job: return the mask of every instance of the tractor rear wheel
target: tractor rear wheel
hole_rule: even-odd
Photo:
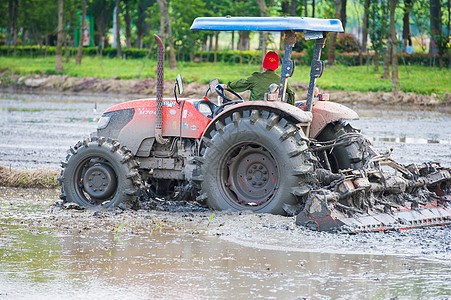
[[[119,206],[122,203],[130,207],[134,206],[137,201],[138,191],[138,187],[142,186],[141,178],[138,172],[138,165],[135,161],[130,151],[124,147],[120,147],[119,141],[97,137],[92,137],[76,144],[73,148],[71,147],[65,162],[62,163],[63,167],[62,175],[59,179],[62,185],[62,195],[59,197],[68,202],[74,202],[83,207],[104,207],[106,208]]]
[[[200,199],[205,199],[209,207],[218,210],[250,210],[260,213],[287,214],[290,206],[297,204],[300,189],[307,192],[309,188],[302,187],[305,177],[315,169],[311,161],[312,157],[306,144],[304,135],[295,125],[290,123],[276,114],[265,111],[253,110],[237,112],[221,121],[216,121],[216,130],[210,133],[211,139],[204,137],[201,152],[202,157],[200,165],[201,189]]]
[[[327,157],[332,172],[337,173],[341,170],[353,169],[358,170],[362,169],[365,163],[369,158],[371,154],[371,150],[366,140],[362,138],[344,146],[335,146],[332,151],[327,151]],[[343,138],[347,135],[358,134],[358,131],[350,125],[345,122],[339,121],[327,125],[318,136],[317,140],[321,142],[327,142],[342,138]]]

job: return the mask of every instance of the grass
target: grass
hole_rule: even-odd
[[[76,66],[73,57],[64,67],[64,71],[60,73],[55,72],[55,57],[24,58],[20,57],[0,57],[0,69],[8,68],[21,75],[38,74],[60,74],[77,77],[95,77],[104,78],[117,77],[121,79],[140,79],[156,77],[156,61],[140,59],[129,59],[125,60],[115,58],[83,57],[82,65]],[[374,66],[338,66],[327,67],[322,77],[318,81],[318,86],[323,89],[368,92],[366,91],[391,91],[393,88],[390,80],[379,79],[382,73],[382,65],[379,72],[374,72]],[[260,67],[255,65],[221,63],[191,62],[179,62],[176,69],[171,71],[166,64],[165,75],[165,80],[174,80],[177,74],[181,73],[185,83],[195,82],[205,84],[214,78],[218,78],[223,83],[251,75],[253,72],[260,71]],[[401,91],[428,95],[435,93],[441,96],[446,92],[450,92],[451,80],[451,70],[434,68],[422,66],[406,66],[399,65],[399,79]],[[290,84],[301,83],[308,83],[309,79],[310,67],[297,65],[294,75],[290,80]]]
[[[18,187],[29,188],[55,188],[59,186],[57,179],[60,175],[60,172],[57,170],[14,170],[0,164],[0,186]]]

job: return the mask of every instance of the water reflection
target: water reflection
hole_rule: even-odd
[[[409,296],[417,298],[450,294],[451,266],[404,256],[364,255],[312,252],[275,251],[242,246],[200,233],[173,231],[156,231],[149,234],[122,234],[91,232],[55,235],[45,231],[24,233],[19,227],[6,230],[7,244],[2,243],[0,282],[0,293],[8,293],[8,298],[21,298],[26,290],[26,296],[45,298],[50,295],[69,299],[90,297],[99,298],[112,297],[116,299],[128,298],[199,299],[249,298],[292,299],[299,297],[333,299],[389,298],[395,296]],[[434,278],[434,284],[429,283]]]
[[[372,137],[371,136],[370,141],[375,142],[392,142],[397,143],[418,144],[440,144],[451,145],[451,141],[449,140],[438,140],[421,138],[401,137]]]

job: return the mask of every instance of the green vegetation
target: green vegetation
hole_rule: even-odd
[[[156,61],[141,59],[129,59],[125,60],[114,58],[85,57],[82,65],[75,65],[74,60],[64,65],[65,71],[58,74],[77,77],[91,77],[108,78],[117,76],[118,79],[143,79],[156,77]],[[318,81],[318,86],[323,89],[354,91],[389,91],[393,90],[391,81],[379,79],[383,71],[375,72],[373,67],[336,65],[331,67],[327,67],[322,77]],[[182,76],[185,83],[197,82],[203,84],[214,78],[218,78],[222,83],[248,76],[254,72],[259,71],[260,67],[256,65],[223,63],[191,62],[179,62],[175,70],[170,70],[168,65],[165,70],[165,80],[174,80],[179,72]],[[416,66],[400,66],[399,71],[400,91],[429,95],[435,93],[441,96],[446,92],[450,92],[451,69],[441,69],[414,65]],[[35,58],[17,57],[0,57],[0,65],[4,68],[10,68],[2,75],[6,77],[13,71],[19,75],[39,74],[55,74],[54,67],[55,57],[39,57]],[[297,65],[294,75],[289,84],[308,83],[309,79],[310,65]]]
[[[209,226],[211,222],[215,215],[213,212],[209,219],[209,223],[208,221],[207,228]]]
[[[0,165],[0,186],[16,187],[33,188],[55,188],[59,186],[57,179],[60,175],[60,172],[57,170],[15,170],[2,165]]]

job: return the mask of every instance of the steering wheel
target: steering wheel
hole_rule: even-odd
[[[225,100],[227,100],[223,103],[228,103],[237,101],[236,99],[235,101],[231,99],[226,96],[225,97],[224,88],[220,85],[218,84],[215,88],[215,92]],[[231,93],[238,98],[240,102],[244,101],[242,97],[239,94],[232,90],[228,89],[226,90]]]
[[[228,100],[231,102],[227,102],[217,107],[218,108],[214,111],[213,116],[213,117],[217,116],[220,112],[221,113],[226,106],[240,103],[245,102],[242,100],[238,100],[234,101]]]

